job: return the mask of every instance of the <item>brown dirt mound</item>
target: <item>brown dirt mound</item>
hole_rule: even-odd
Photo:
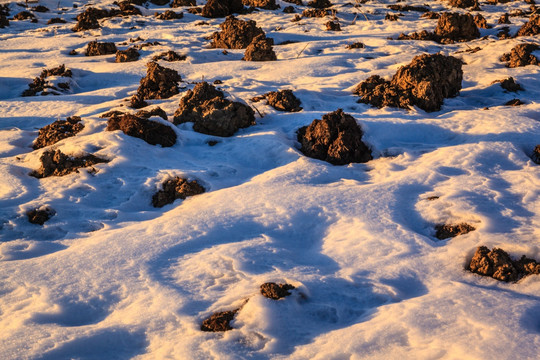
[[[51,208],[47,207],[40,207],[42,208],[38,208],[27,211],[26,214],[30,223],[35,224],[41,225],[41,226],[53,216],[55,215],[55,211]]]
[[[300,6],[304,5],[303,4],[301,0],[281,0],[288,3],[290,3],[295,4]]]
[[[196,6],[196,0],[174,0],[170,5],[172,8],[190,6]]]
[[[499,59],[503,62],[507,62],[506,67],[512,68],[530,65],[539,65],[539,61],[532,53],[532,52],[540,49],[539,45],[533,44],[528,43],[526,44],[520,44],[511,49],[511,53],[506,53]]]
[[[91,166],[100,163],[108,163],[109,160],[97,157],[91,154],[80,157],[71,157],[63,153],[59,150],[50,150],[45,152],[44,152],[40,158],[42,165],[39,169],[30,173],[31,176],[38,178],[43,178],[51,176],[62,176],[67,175],[73,172],[78,172],[78,169]]]
[[[468,41],[479,37],[480,33],[471,14],[450,13],[446,12],[441,14],[435,32],[436,35],[443,39],[449,39],[455,41]]]
[[[162,13],[155,13],[156,18],[162,20],[169,20],[182,19],[183,17],[183,12],[177,13],[171,10],[168,10]]]
[[[160,54],[156,55],[152,58],[153,61],[164,60],[170,62],[179,61],[183,61],[187,59],[186,55],[183,55],[179,54],[174,51],[170,50],[171,51],[164,52]]]
[[[29,19],[34,20],[36,19],[35,15],[31,13],[28,11],[21,11],[15,15],[13,19],[16,20],[24,20]]]
[[[37,5],[39,6],[32,7],[31,10],[36,12],[45,13],[50,11],[49,8],[46,7],[42,5]]]
[[[436,232],[435,237],[441,240],[469,233],[470,232],[476,230],[476,228],[468,224],[464,223],[460,223],[455,225],[443,224],[436,225],[435,228]]]
[[[508,13],[502,14],[498,21],[498,24],[511,24]]]
[[[168,117],[165,111],[159,107],[156,107],[150,110],[141,110],[135,113],[135,116],[141,118],[148,119],[153,116],[158,116],[164,119],[164,120],[168,120]],[[113,110],[108,112],[101,115],[100,114],[100,118],[110,118],[114,116],[121,116],[127,113],[117,110]]]
[[[234,329],[230,326],[230,322],[234,319],[235,314],[241,309],[234,309],[236,310],[214,313],[208,318],[203,321],[201,327],[201,331],[210,332],[222,332]]]
[[[140,55],[138,51],[134,48],[132,47],[125,50],[120,50],[116,52],[116,57],[115,62],[131,62],[136,61],[139,59]]]
[[[296,289],[293,285],[289,284],[278,284],[271,282],[269,283],[265,283],[260,286],[260,291],[263,296],[274,300],[278,300],[292,294],[288,290]]]
[[[174,70],[163,67],[154,62],[147,63],[147,75],[141,79],[139,87],[136,94],[131,98],[131,106],[135,108],[140,108],[146,106],[145,99],[166,99],[179,93],[178,84],[181,80],[181,76]]]
[[[170,0],[150,0],[150,2],[156,5],[161,6],[166,5],[168,4]]]
[[[59,67],[43,70],[39,77],[34,78],[33,82],[29,84],[29,89],[25,90],[22,94],[23,97],[30,96],[34,96],[41,92],[43,95],[49,93],[45,89],[50,89],[56,91],[62,91],[45,79],[51,76],[68,77],[72,78],[72,71],[66,68],[64,64],[57,66]],[[69,89],[69,83],[59,83],[58,86],[63,90]],[[59,93],[51,92],[52,94],[59,95]]]
[[[178,177],[166,180],[162,185],[162,189],[152,196],[152,205],[155,207],[161,207],[173,203],[176,199],[180,199],[184,200],[188,197],[204,193],[205,189],[199,184],[195,180],[191,181]]]
[[[428,11],[429,12],[425,12],[421,17],[421,18],[434,19],[438,19],[440,16],[440,14],[436,12]]]
[[[264,34],[263,30],[259,27],[256,26],[256,22],[252,20],[246,21],[237,19],[232,15],[227,17],[225,21],[220,25],[221,31],[219,32],[215,32],[212,36],[211,47],[214,48],[241,49],[247,48],[256,36]]]
[[[295,96],[292,90],[287,89],[283,90],[269,92],[261,96],[255,97],[250,101],[257,102],[263,99],[267,99],[267,104],[280,111],[293,112],[297,112],[302,110],[301,103],[299,99]]]
[[[61,18],[55,17],[57,18],[52,18],[48,20],[47,24],[49,25],[53,24],[57,24],[61,23],[62,24],[67,23],[67,21]]]
[[[274,42],[272,38],[266,38],[265,34],[261,34],[256,36],[246,49],[244,56],[241,60],[250,61],[273,61],[278,60],[272,46]]]
[[[516,92],[522,90],[524,90],[523,89],[520,84],[516,83],[513,77],[511,77],[501,80],[497,80],[492,83],[492,84],[496,83],[500,83],[501,87],[505,90],[512,92]]]
[[[80,123],[81,118],[77,116],[72,116],[74,117],[69,117],[65,120],[58,120],[40,129],[39,130],[39,134],[33,145],[33,149],[39,149],[56,143],[66,138],[74,136],[82,130],[84,129],[84,125]]]
[[[449,0],[449,5],[453,7],[466,9],[464,8],[472,8],[475,10],[479,10],[479,7],[478,0]]]
[[[111,54],[115,54],[117,51],[116,45],[112,42],[99,42],[95,40],[88,43],[85,53],[86,56],[98,56]]]
[[[169,126],[130,114],[125,114],[121,116],[114,116],[109,119],[106,130],[109,131],[121,130],[124,134],[141,139],[152,145],[156,145],[159,144],[164,147],[168,147],[173,146],[176,142],[177,136],[173,129]]]
[[[325,24],[327,32],[328,31],[341,31],[341,28],[339,22],[335,21],[329,21]]]
[[[0,15],[0,28],[6,28],[4,27],[9,26],[9,21],[5,15],[1,14]]]
[[[347,50],[348,49],[352,49],[365,48],[365,44],[364,44],[361,42],[357,42],[350,44],[346,45]]]
[[[387,8],[388,8],[395,11],[404,11],[409,12],[407,11],[425,12],[423,13],[429,12],[429,8],[424,6],[417,6],[403,5],[395,4],[393,5],[388,5]]]
[[[518,31],[516,35],[517,36],[532,36],[540,34],[540,15],[536,14],[531,16],[529,20],[529,21],[524,24]]]
[[[458,96],[463,75],[461,60],[454,57],[440,54],[424,55],[414,57],[411,63],[399,69],[389,82],[376,75],[372,76],[357,86],[354,92],[362,98],[358,102],[367,103],[380,108],[386,106],[396,107],[408,109],[414,105],[428,112],[439,111],[445,98]]]
[[[243,11],[244,7],[241,0],[208,0],[202,10],[201,15],[208,18],[215,18],[224,17],[230,15],[234,13],[239,13]]]
[[[198,132],[211,135],[227,137],[232,136],[238,129],[247,127],[255,123],[254,111],[248,106],[239,102],[235,102],[225,99],[223,93],[207,82],[196,83],[196,85],[193,90],[189,90],[186,94],[180,101],[179,107],[174,115],[174,124],[178,124],[188,122],[194,122],[193,129]]]
[[[331,14],[331,12],[330,10],[322,9],[305,9],[302,13],[301,15],[302,17],[311,18],[315,17],[320,18],[324,17]]]
[[[525,102],[524,102],[519,99],[516,98],[509,101],[504,104],[506,106],[519,106],[525,104]]]
[[[488,276],[501,281],[510,282],[515,282],[526,276],[534,274],[540,274],[540,263],[523,255],[518,261],[513,261],[507,252],[499,248],[494,248],[490,251],[486,246],[479,246],[467,268],[470,271],[484,276]]]
[[[275,10],[279,8],[280,8],[280,6],[276,4],[276,0],[242,0],[243,4],[249,7],[254,7],[269,10]]]
[[[474,22],[478,28],[487,29],[491,28],[490,27],[488,24],[486,19],[480,14],[476,14],[474,17]]]
[[[342,165],[352,163],[363,163],[372,159],[371,151],[362,141],[363,132],[353,117],[343,112],[342,108],[333,112],[323,115],[322,120],[315,120],[308,126],[303,127],[298,130],[297,136],[301,146],[301,150],[306,156],[326,161],[335,165]]]
[[[432,32],[429,32],[425,30],[421,30],[423,31],[406,34],[402,33],[398,36],[398,40],[426,40],[440,42],[441,38],[436,35]]]
[[[399,14],[394,14],[386,13],[385,18],[385,20],[392,21],[397,21],[399,18]]]
[[[313,8],[322,9],[328,8],[334,5],[328,0],[313,0],[307,3],[308,6]]]
[[[292,6],[286,6],[285,8],[284,6],[283,13],[289,13],[287,14],[295,13],[295,8]]]
[[[93,8],[95,7],[89,7],[83,12],[79,14],[76,18],[77,22],[76,26],[72,30],[75,32],[83,31],[93,29],[98,29],[100,26],[98,20],[104,18],[111,16],[108,10]]]
[[[136,15],[142,15],[141,11],[136,7],[132,5],[130,1],[121,1],[116,5],[120,7],[121,15],[125,16]]]
[[[536,145],[535,149],[534,149],[531,157],[532,159],[535,163],[540,165],[540,144],[538,145]]]

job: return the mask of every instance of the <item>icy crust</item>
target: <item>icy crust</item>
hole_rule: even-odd
[[[213,0],[204,17],[198,15],[206,2],[176,1],[174,11],[185,15],[156,18],[171,8],[171,1],[134,1],[123,6],[127,13],[96,18],[97,27],[74,32],[76,17],[91,7],[115,13],[123,9],[108,0],[89,6],[79,3],[42,0],[26,9],[13,3],[0,9],[0,147],[0,359],[480,359],[534,359],[539,345],[539,276],[540,102],[538,57],[537,20],[526,2],[479,3],[482,10],[461,9],[439,1],[397,3],[367,1],[359,8],[340,0],[315,4],[275,1],[280,7],[293,6],[294,13],[245,6],[232,0],[226,10]],[[354,87],[374,75],[387,80],[422,54],[450,56],[460,61],[462,77],[429,113],[414,103],[405,108],[358,103]],[[348,162],[338,165],[304,155],[297,131],[330,114],[359,131],[350,143],[365,146],[371,153],[366,162]],[[211,38],[230,13],[243,22],[253,20],[272,41],[273,61],[241,61],[246,49],[210,48]],[[396,39],[401,33],[434,32],[438,23],[435,15],[447,12],[481,14],[488,24],[475,39],[450,43]],[[116,63],[116,55],[84,56],[91,41],[116,44],[118,52],[136,48],[140,60]],[[36,78],[44,87],[33,96],[20,96]],[[336,130],[335,148],[346,152],[347,143]],[[323,16],[291,21],[308,9]],[[457,67],[458,62],[438,68],[437,75]],[[34,15],[22,20],[12,19],[23,10]],[[340,26],[341,31],[326,31],[329,20]],[[190,121],[174,121],[177,110]],[[38,4],[50,9],[47,13],[31,9]],[[60,74],[46,73],[42,83],[40,73],[57,68]],[[397,21],[384,20],[387,13],[396,14]],[[165,139],[161,146],[143,140]],[[518,98],[521,106],[503,105]],[[210,125],[219,132],[203,133]],[[57,85],[69,82],[69,92]],[[514,60],[524,66],[507,67]]]

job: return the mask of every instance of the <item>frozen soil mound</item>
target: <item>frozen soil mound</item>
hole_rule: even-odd
[[[136,48],[131,47],[126,50],[118,50],[116,53],[116,57],[115,62],[131,62],[139,60],[140,55]]]
[[[491,27],[489,26],[486,19],[480,14],[476,14],[474,17],[474,22],[478,28],[487,29]]]
[[[297,112],[302,110],[301,103],[299,99],[295,96],[292,90],[286,89],[287,90],[272,91],[260,96],[251,99],[252,102],[257,102],[266,99],[268,105],[272,106],[275,110],[290,112]]]
[[[490,251],[486,246],[479,246],[467,268],[470,271],[484,276],[488,276],[501,281],[510,282],[515,282],[526,276],[534,274],[540,274],[540,263],[532,259],[528,258],[524,255],[517,261],[512,260],[508,253],[499,248],[494,248]]]
[[[265,283],[260,286],[260,291],[263,296],[274,300],[278,300],[292,294],[288,290],[296,289],[293,285],[289,284],[278,284],[271,282]]]
[[[280,6],[276,4],[276,0],[242,0],[243,4],[249,7],[255,7],[268,10],[275,10],[279,8],[280,8]]]
[[[65,154],[58,150],[51,150],[43,153],[40,159],[42,166],[37,170],[30,173],[31,176],[38,178],[43,178],[51,176],[62,176],[67,175],[73,172],[78,172],[78,169],[88,167],[100,163],[108,163],[109,160],[97,157],[91,154],[79,157],[72,157]]]
[[[371,151],[362,141],[363,132],[351,115],[344,113],[341,108],[333,112],[323,115],[322,120],[315,120],[308,126],[303,127],[298,130],[297,138],[301,145],[301,152],[305,155],[309,157],[322,160],[335,165],[342,165],[352,163],[364,163],[372,159]]]
[[[166,52],[164,52],[154,56],[152,59],[154,61],[162,60],[170,62],[181,61],[187,60],[186,59],[186,55],[182,55],[177,53],[177,52],[170,50]]]
[[[112,16],[109,11],[104,9],[99,9],[92,7],[88,7],[85,11],[81,13],[76,17],[77,23],[72,31],[76,32],[100,28],[98,20],[104,18]]]
[[[115,54],[117,51],[116,45],[112,42],[99,42],[95,40],[88,43],[85,53],[86,56],[98,56],[111,54]]]
[[[331,11],[326,9],[304,9],[301,15],[302,17],[311,18],[322,18],[328,15],[330,15]]]
[[[244,49],[252,42],[255,37],[264,33],[262,29],[256,26],[256,22],[252,20],[246,21],[237,19],[232,15],[227,17],[225,21],[220,25],[221,31],[219,32],[215,32],[212,36],[211,47],[214,48],[240,49]]]
[[[402,34],[398,37],[398,40],[430,40],[445,44],[459,42],[469,41],[477,38],[481,35],[475,22],[475,18],[470,14],[463,14],[446,12],[439,15],[436,28],[434,32],[429,32],[425,30],[409,34],[408,35]]]
[[[221,332],[228,331],[233,329],[230,324],[236,314],[240,309],[235,309],[235,310],[220,312],[212,314],[211,316],[203,321],[201,327],[201,331],[210,332]]]
[[[30,210],[26,212],[27,218],[28,216],[28,221],[33,224],[37,224],[42,226],[47,221],[53,216],[54,216],[55,212],[54,210],[48,207],[41,207],[39,208]]]
[[[475,10],[479,10],[478,0],[449,0],[449,5],[453,7],[466,9],[464,8],[472,8]]]
[[[354,92],[362,98],[358,102],[367,103],[380,108],[388,106],[408,109],[412,106],[416,106],[428,112],[439,111],[445,98],[457,96],[460,90],[463,75],[462,66],[463,62],[455,57],[438,54],[423,54],[414,58],[410,64],[400,68],[389,82],[376,75],[372,76],[358,85]]]
[[[34,78],[33,82],[29,84],[29,89],[25,90],[22,94],[23,97],[30,96],[35,96],[39,94],[44,95],[52,94],[55,95],[60,95],[59,91],[64,91],[70,89],[69,80],[72,76],[72,71],[63,64],[54,68],[43,70],[38,77]],[[46,80],[51,77],[56,78],[52,80]]]
[[[256,36],[246,49],[244,56],[241,60],[248,61],[274,61],[278,59],[273,49],[274,40],[270,38],[268,38],[263,34],[259,34],[261,35]]]
[[[55,17],[56,18],[52,18],[47,21],[47,25],[56,24],[63,24],[67,23],[67,21],[61,18]]]
[[[516,92],[522,90],[524,90],[523,89],[520,84],[516,83],[513,77],[511,77],[501,80],[497,80],[492,83],[500,83],[500,85],[504,90],[512,92]]]
[[[440,224],[435,226],[436,233],[435,235],[438,239],[442,240],[453,237],[469,233],[470,232],[476,230],[476,228],[468,224],[464,223],[454,225],[446,224]]]
[[[511,68],[531,65],[539,65],[539,61],[532,53],[532,52],[540,49],[539,45],[529,43],[525,44],[520,44],[511,49],[511,53],[505,53],[500,59],[500,61],[508,63],[505,66]]]
[[[335,21],[329,21],[325,24],[327,32],[328,31],[341,31],[341,27],[339,22]],[[397,16],[396,19],[397,21]]]
[[[166,180],[162,185],[162,189],[153,195],[152,200],[152,205],[157,208],[160,208],[168,204],[173,203],[176,199],[180,199],[184,200],[188,197],[197,195],[205,192],[205,188],[203,187],[194,180],[190,181],[183,178],[178,177]]]
[[[39,134],[33,145],[33,149],[39,149],[56,143],[66,138],[74,136],[82,130],[83,130],[84,126],[81,122],[81,118],[77,116],[72,116],[74,117],[69,117],[65,120],[58,120],[40,129],[39,130]]]
[[[540,144],[538,145],[536,145],[535,149],[533,151],[531,158],[535,163],[540,165]]]
[[[202,10],[201,15],[208,18],[217,18],[224,17],[230,15],[234,13],[239,13],[243,11],[244,7],[241,0],[208,0]]]
[[[183,12],[177,13],[171,10],[168,10],[163,13],[159,14],[157,13],[155,14],[157,19],[164,20],[169,20],[182,19],[183,17]]]
[[[540,15],[536,14],[535,14],[530,17],[529,21],[522,25],[522,26],[518,31],[516,35],[517,36],[532,36],[540,34]]]
[[[121,130],[124,134],[141,139],[152,145],[156,145],[158,144],[164,147],[168,147],[173,146],[176,142],[177,136],[173,129],[169,126],[144,118],[140,118],[131,114],[125,114],[121,116],[114,116],[109,119],[106,130],[109,131]]]
[[[173,8],[180,7],[192,6],[196,6],[196,0],[174,0],[171,4],[170,6]]]
[[[140,108],[148,105],[144,100],[151,99],[166,99],[179,93],[178,84],[181,80],[181,76],[174,70],[163,67],[154,62],[147,63],[147,75],[141,79],[139,87],[136,94],[131,98],[131,106],[134,108]]]
[[[224,98],[223,93],[207,82],[196,83],[196,85],[193,90],[189,90],[186,94],[180,101],[179,107],[174,115],[174,124],[178,124],[188,122],[194,122],[193,129],[198,132],[211,135],[227,137],[232,136],[238,129],[247,127],[255,123],[254,111],[248,106],[239,102],[234,102]]]
[[[28,11],[21,11],[15,15],[13,19],[18,21],[25,20],[29,19],[33,21],[37,21],[35,15]]]
[[[413,11],[426,13],[429,12],[429,8],[424,6],[416,6],[404,5],[395,4],[391,5],[388,5],[387,8],[388,8],[395,11],[407,11],[405,12]]]
[[[166,113],[163,109],[159,107],[156,107],[150,110],[141,110],[135,113],[135,116],[141,118],[148,119],[153,116],[158,116],[164,119],[164,120],[168,120],[168,117]],[[114,116],[121,116],[126,114],[127,113],[117,110],[113,110],[108,112],[101,115],[100,114],[100,118],[110,118]]]
[[[308,6],[313,8],[322,9],[330,7],[333,5],[329,0],[313,0],[309,2],[308,1]]]

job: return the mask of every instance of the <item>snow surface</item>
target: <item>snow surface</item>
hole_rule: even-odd
[[[325,32],[325,18],[289,22],[295,15],[266,10],[237,17],[255,20],[277,44],[290,39],[298,43],[274,46],[279,61],[258,63],[240,61],[245,50],[210,49],[207,39],[224,19],[206,19],[185,12],[183,20],[156,20],[152,14],[169,8],[151,5],[139,16],[101,20],[102,29],[73,33],[73,18],[84,9],[83,2],[39,0],[53,11],[36,14],[39,22],[13,21],[0,34],[0,359],[537,359],[540,352],[540,278],[534,275],[515,283],[502,283],[467,272],[464,268],[478,245],[502,247],[515,257],[523,254],[540,260],[540,168],[528,158],[540,140],[540,67],[507,68],[497,59],[521,41],[540,43],[538,37],[497,40],[498,18],[507,11],[530,8],[521,0],[493,6],[481,1],[482,13],[493,29],[481,29],[483,39],[451,45],[386,39],[417,30],[434,28],[437,21],[420,18],[421,12],[407,12],[396,22],[383,21],[390,0],[369,1],[358,10],[345,0],[334,0],[343,32]],[[186,61],[161,64],[182,74],[181,93],[167,100],[152,100],[172,116],[182,95],[198,81],[221,79],[228,98],[244,101],[269,91],[290,88],[302,100],[303,112],[281,113],[261,102],[253,104],[264,117],[257,116],[257,124],[226,139],[195,133],[189,123],[174,127],[179,141],[168,149],[117,132],[105,132],[106,120],[98,117],[107,110],[125,108],[153,55],[171,49],[187,55]],[[459,97],[446,100],[440,112],[409,111],[358,104],[351,90],[359,82],[374,74],[389,77],[418,54],[440,52],[461,57],[465,61],[463,87]],[[295,130],[340,107],[356,118],[376,158],[366,164],[336,166],[301,155]],[[38,179],[29,176],[45,149],[31,151],[39,127],[74,114],[83,117],[84,131],[51,147],[72,155],[92,153],[112,161],[96,166],[96,175],[84,170],[67,176]],[[82,53],[90,40],[122,42],[139,36],[162,45],[144,48],[140,61],[115,64],[113,55],[86,58]],[[28,84],[44,69],[64,64],[74,71],[72,93],[58,96],[20,97]],[[200,181],[208,192],[155,210],[150,199],[162,181],[176,174]],[[224,333],[200,332],[200,322],[215,311],[233,310],[247,300],[233,323],[234,330]],[[434,238],[434,224],[468,222],[478,230],[443,242]],[[259,294],[260,284],[271,281],[295,284],[292,296],[277,302]],[[25,212],[47,204],[57,212],[44,226],[29,224]],[[512,76],[526,89],[516,94],[506,92],[492,81]],[[410,6],[427,4],[436,12],[450,7],[439,1],[411,1]],[[512,35],[527,19],[523,17],[510,17]],[[516,96],[527,103],[516,108],[502,105]],[[49,18],[61,16],[68,24],[45,25]],[[367,48],[347,50],[345,45],[362,41]],[[478,45],[482,50],[475,53],[455,53]],[[11,2],[11,16],[24,9]],[[111,8],[112,0],[105,0],[98,5]],[[208,147],[208,140],[219,140],[217,146]],[[82,55],[67,55],[73,48]]]

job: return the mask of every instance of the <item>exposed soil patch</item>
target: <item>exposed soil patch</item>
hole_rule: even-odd
[[[497,80],[492,83],[500,83],[501,87],[505,90],[512,92],[516,92],[523,89],[520,84],[516,83],[513,77],[511,77],[501,80]]]
[[[313,8],[322,9],[327,8],[333,6],[333,4],[328,0],[313,0],[308,2],[308,6]]]
[[[506,66],[510,68],[525,66],[530,65],[538,65],[539,63],[538,59],[532,54],[532,52],[540,49],[539,45],[528,43],[526,44],[520,44],[511,49],[511,53],[506,53],[499,59],[503,62],[507,62]]]
[[[241,0],[208,0],[202,10],[201,15],[208,18],[215,18],[224,17],[230,15],[234,13],[239,13],[243,11],[244,7]]]
[[[509,101],[504,104],[506,106],[519,106],[525,104],[525,102],[521,101],[522,100],[516,98]]]
[[[435,228],[436,232],[435,237],[441,240],[465,234],[475,230],[476,228],[468,224],[464,223],[460,223],[455,225],[443,224],[436,225]]]
[[[269,92],[261,96],[256,97],[250,100],[253,102],[257,102],[263,99],[267,99],[267,104],[280,111],[293,112],[297,112],[302,110],[301,103],[299,99],[295,96],[292,90],[287,89],[283,90]]]
[[[540,15],[536,14],[530,17],[529,21],[524,24],[518,31],[516,35],[517,36],[532,36],[540,34]]]
[[[502,14],[498,21],[498,24],[511,24],[508,13]]]
[[[235,309],[235,310],[220,312],[212,314],[211,316],[203,321],[201,327],[201,331],[210,332],[222,332],[227,331],[233,329],[230,324],[236,314],[240,309]]]
[[[168,10],[162,13],[155,13],[156,18],[162,20],[169,20],[182,19],[183,17],[183,13],[181,12],[177,13],[171,10]]]
[[[88,7],[85,11],[81,13],[76,17],[77,23],[72,30],[75,32],[83,31],[92,29],[96,29],[100,28],[98,20],[103,18],[110,17],[111,15],[108,10],[93,8],[95,7]]]
[[[239,102],[234,102],[224,98],[223,93],[207,82],[202,82],[196,84],[193,90],[189,90],[186,94],[180,101],[179,107],[174,115],[174,124],[178,124],[188,122],[194,122],[193,129],[198,132],[211,135],[227,137],[232,136],[238,129],[247,127],[255,123],[254,111],[248,106]]]
[[[330,10],[322,9],[305,9],[302,13],[301,15],[302,17],[311,18],[315,17],[320,18],[324,17],[331,14],[331,12]]]
[[[450,13],[446,12],[441,14],[437,26],[434,33],[442,39],[449,39],[455,41],[468,41],[479,37],[480,33],[475,23],[473,16],[469,14]]]
[[[364,44],[361,42],[357,42],[350,44],[346,45],[347,50],[348,49],[352,49],[365,48],[365,44]]]
[[[131,62],[139,60],[140,55],[136,48],[131,47],[126,50],[120,50],[116,52],[116,57],[115,62]]]
[[[434,19],[438,19],[440,16],[440,14],[436,12],[429,11],[425,13],[421,16],[421,18]]]
[[[173,202],[177,199],[185,199],[188,197],[204,193],[205,189],[199,184],[195,180],[191,181],[176,176],[175,178],[166,180],[162,185],[162,189],[153,195],[152,200],[152,205],[155,207],[162,207]]]
[[[29,84],[29,89],[25,90],[22,94],[23,97],[28,96],[35,96],[41,93],[41,95],[45,95],[49,94],[60,95],[59,91],[69,90],[69,82],[59,82],[55,84],[54,82],[47,80],[47,78],[52,77],[59,77],[72,78],[72,72],[70,69],[66,68],[64,64],[57,66],[59,67],[43,70],[38,77],[34,78],[33,82]]]
[[[147,105],[144,100],[149,99],[166,99],[179,93],[178,84],[181,80],[181,76],[174,70],[163,67],[154,62],[147,63],[147,75],[141,79],[139,87],[136,94],[131,98],[131,106],[135,108],[140,108]]]
[[[115,54],[117,51],[116,45],[112,42],[99,42],[95,40],[88,43],[85,53],[86,56],[98,56],[111,54]]]
[[[459,94],[463,75],[461,60],[454,57],[440,54],[424,55],[414,57],[411,63],[399,69],[389,82],[376,75],[372,76],[358,85],[354,92],[362,98],[358,102],[367,103],[380,108],[386,106],[396,107],[408,109],[415,105],[428,112],[439,111],[445,98],[454,97]]]
[[[271,282],[269,283],[265,283],[260,286],[260,291],[263,296],[274,300],[278,300],[292,294],[288,290],[296,289],[293,285],[289,284],[278,284]]]
[[[393,5],[388,5],[387,8],[388,8],[395,11],[404,11],[408,12],[409,11],[424,12],[424,13],[429,11],[429,8],[424,6],[417,6],[403,5],[395,4]]]
[[[512,260],[508,253],[499,248],[494,248],[490,251],[486,246],[479,246],[467,268],[469,270],[480,275],[491,277],[500,281],[511,282],[515,282],[526,276],[534,274],[540,274],[540,263],[524,255],[517,261]]]
[[[390,21],[397,21],[399,18],[399,14],[394,14],[386,13],[385,18],[385,20]]]
[[[13,19],[18,21],[30,19],[31,20],[37,20],[35,16],[35,15],[28,11],[21,11],[15,15]]]
[[[303,5],[302,1],[300,0],[282,0],[285,2],[295,4],[301,6]]]
[[[57,18],[52,18],[48,20],[47,24],[49,25],[54,24],[62,24],[67,23],[67,21],[61,18],[55,17]]]
[[[9,21],[5,15],[1,14],[0,15],[0,28],[4,28],[8,26],[9,26]]]
[[[55,211],[51,208],[47,207],[41,207],[39,208],[33,209],[26,212],[29,222],[33,224],[37,224],[42,226],[46,222],[53,216],[55,215]]]
[[[174,0],[171,4],[170,6],[173,8],[179,7],[196,6],[196,0]]]
[[[342,165],[352,163],[363,163],[372,159],[371,151],[362,141],[363,132],[353,117],[343,112],[342,108],[333,112],[323,115],[322,120],[315,120],[308,126],[303,127],[298,130],[297,138],[301,145],[301,150],[306,156],[326,161],[335,165]]]
[[[125,16],[142,15],[141,11],[136,7],[131,4],[131,1],[122,1],[116,4],[120,7],[121,14],[114,14],[114,16],[116,16],[120,15]]]
[[[263,30],[259,27],[256,26],[256,22],[252,20],[246,21],[237,19],[233,16],[228,16],[224,22],[220,24],[221,32],[215,32],[212,36],[211,47],[214,48],[241,49],[247,48],[256,36],[264,34]]]
[[[145,118],[141,118],[131,114],[125,114],[121,116],[114,116],[109,119],[106,130],[109,131],[121,130],[124,134],[141,139],[152,145],[156,145],[158,144],[164,147],[168,147],[173,146],[176,142],[177,136],[173,129],[169,126]]]
[[[242,0],[243,4],[250,7],[254,7],[269,10],[275,10],[279,8],[280,8],[280,6],[276,4],[276,0]]]
[[[479,10],[479,7],[478,0],[449,0],[449,5],[453,7],[466,9],[464,8],[473,8],[473,10]]]
[[[246,61],[273,61],[278,60],[272,46],[274,42],[272,38],[267,38],[263,33],[254,38],[252,42],[248,46],[242,59]]]
[[[292,6],[286,6],[285,8],[284,6],[283,13],[289,13],[287,14],[295,13],[295,8]]]
[[[325,24],[327,32],[328,31],[341,31],[341,29],[340,25],[338,21],[329,21]]]
[[[168,117],[166,113],[163,109],[159,107],[156,107],[150,110],[141,110],[135,113],[135,116],[141,118],[148,119],[153,116],[158,116],[164,119],[164,120],[168,120]],[[108,112],[101,115],[100,114],[100,118],[110,118],[114,116],[121,116],[127,113],[117,110],[113,110]]]
[[[536,146],[532,153],[531,158],[535,163],[540,165],[540,144],[538,145],[536,145]]]
[[[178,61],[182,61],[186,60],[186,55],[182,55],[177,53],[177,52],[170,50],[171,51],[164,52],[160,54],[154,56],[152,59],[154,61],[162,60],[170,62]]]
[[[69,117],[65,120],[58,120],[50,124],[45,126],[39,130],[39,134],[33,145],[33,149],[39,149],[56,143],[66,138],[74,136],[82,130],[84,129],[84,125],[81,122],[81,118],[77,116],[72,116],[74,117]]]
[[[65,154],[58,150],[50,150],[45,152],[44,152],[40,158],[42,165],[39,169],[30,173],[31,176],[38,178],[43,178],[51,176],[62,176],[67,175],[73,172],[78,172],[78,169],[88,167],[100,163],[108,163],[109,160],[97,157],[91,154],[79,157],[72,157]]]
[[[492,26],[489,26],[486,19],[480,14],[476,14],[474,17],[474,21],[477,27],[480,28],[487,29],[491,27]]]

